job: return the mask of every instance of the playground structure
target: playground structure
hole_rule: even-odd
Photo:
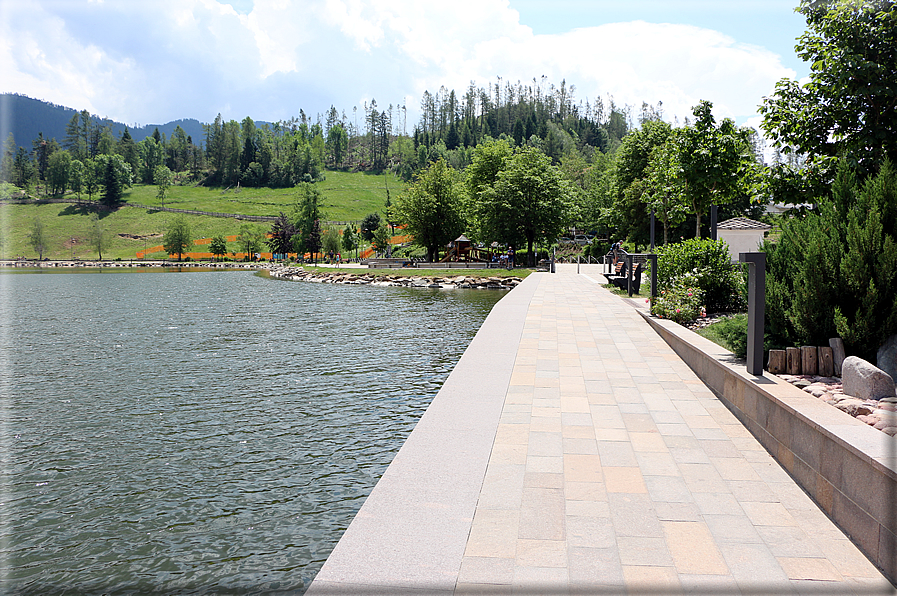
[[[492,261],[493,255],[491,251],[474,246],[472,242],[465,235],[461,235],[450,246],[444,258],[440,261],[441,263],[456,262],[469,262],[488,263]]]

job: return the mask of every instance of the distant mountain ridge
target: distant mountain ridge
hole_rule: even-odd
[[[0,97],[0,111],[3,115],[4,124],[10,128],[3,130],[3,137],[0,142],[5,142],[8,133],[12,131],[16,145],[30,150],[34,139],[38,138],[39,133],[43,133],[43,138],[47,140],[54,138],[62,145],[66,135],[66,127],[74,115],[82,111],[13,93],[2,93]],[[195,144],[202,144],[205,139],[202,123],[195,119],[182,119],[162,124],[151,124],[136,128],[122,123],[92,115],[97,123],[110,126],[114,138],[119,139],[126,127],[136,143],[151,135],[156,128],[169,139],[179,124]]]

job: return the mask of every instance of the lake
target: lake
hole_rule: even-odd
[[[330,285],[277,281],[246,272],[140,272],[120,270],[88,273],[0,273],[0,557],[0,593],[47,594],[68,592],[105,594],[300,593],[304,591],[502,293],[497,291],[412,289]]]

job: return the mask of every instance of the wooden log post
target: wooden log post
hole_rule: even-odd
[[[827,346],[818,347],[818,373],[820,376],[829,377],[833,376],[834,372],[833,351],[831,347]]]
[[[842,374],[842,364],[846,356],[842,338],[833,338],[829,340],[829,344],[833,352],[833,357],[834,375],[840,377]]]
[[[814,346],[803,346],[800,348],[801,356],[801,367],[803,375],[816,375],[818,368],[818,361],[817,348]]]
[[[787,364],[786,351],[784,350],[771,349],[769,352],[769,356],[767,368],[768,371],[773,374],[780,374],[786,372],[787,368]]]
[[[801,374],[801,368],[800,349],[795,347],[786,348],[787,368],[787,374],[792,375],[797,375]]]

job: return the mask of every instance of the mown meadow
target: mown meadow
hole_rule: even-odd
[[[83,204],[76,204],[77,198],[69,193],[72,203],[0,204],[0,258],[38,258],[28,239],[34,219],[40,219],[48,242],[43,256],[52,260],[67,259],[95,259],[99,256],[89,240],[92,214],[98,213],[106,236],[106,245],[103,249],[103,259],[136,259],[138,252],[160,246],[168,223],[177,214],[153,209],[162,205],[155,185],[134,185],[123,194],[126,205],[114,211],[97,211],[93,205],[87,204],[87,195],[82,194]],[[300,188],[211,188],[189,185],[175,185],[170,188],[164,200],[165,208],[262,216],[276,216],[281,212],[290,213],[300,198]],[[392,201],[405,189],[404,183],[393,175],[328,171],[324,180],[315,184],[323,194],[323,220],[333,222],[358,222],[370,213],[383,212],[388,190]],[[247,223],[267,232],[271,224],[249,222],[232,218],[186,214],[194,239],[209,238],[218,235],[233,236],[239,233],[239,228]],[[146,254],[148,259],[167,258],[166,253],[159,251]],[[235,253],[240,249],[235,242],[228,242],[228,250]],[[128,205],[143,205],[152,208],[146,209]]]

